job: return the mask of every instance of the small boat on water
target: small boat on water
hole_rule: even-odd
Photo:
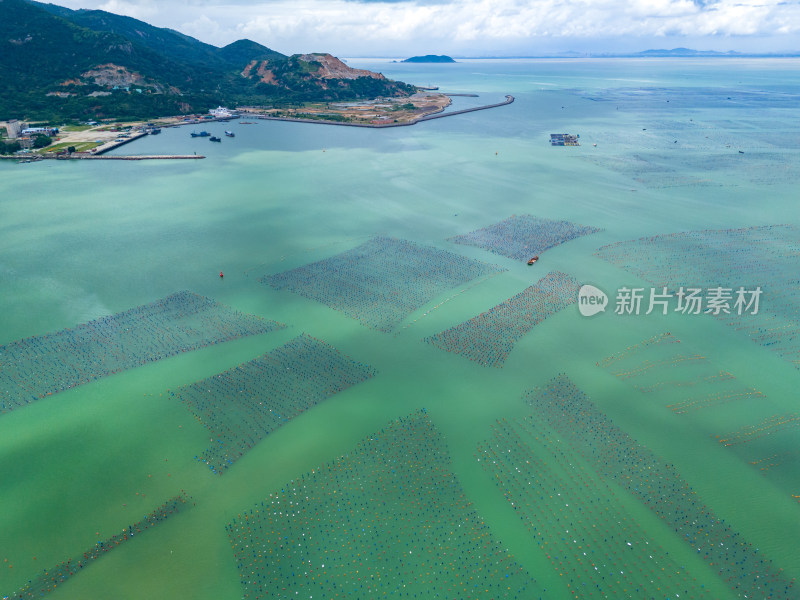
[[[529,266],[535,264],[539,259],[538,255],[536,255],[529,259],[529,260],[527,263]]]
[[[235,137],[235,133],[231,131],[227,131],[226,129],[225,134],[226,136],[231,137]]]
[[[221,138],[214,136],[212,136],[209,138],[211,142],[221,142]]]
[[[238,122],[241,124],[256,124],[255,122],[243,121]]]
[[[191,137],[207,137],[211,135],[211,134],[206,131],[202,131],[198,133],[197,132],[193,132],[191,133]]]

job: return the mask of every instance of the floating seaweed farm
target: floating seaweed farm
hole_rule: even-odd
[[[376,373],[372,368],[349,358],[331,346],[308,335],[300,335],[283,346],[241,365],[179,389],[171,394],[186,404],[188,408],[212,434],[212,445],[198,458],[220,475],[263,438],[295,417],[335,394],[372,377]]]
[[[800,427],[800,413],[788,413],[786,414],[772,415],[755,424],[742,427],[736,430],[723,435],[717,436],[717,441],[727,447],[733,447],[751,443],[767,436],[773,436],[783,431],[791,430]]]
[[[45,397],[106,376],[185,352],[250,335],[260,334],[285,327],[279,323],[236,311],[209,298],[183,291],[145,305],[56,332],[15,341],[0,347],[0,414]]]
[[[525,395],[525,400],[536,412],[536,417],[556,433],[587,462],[590,469],[607,480],[613,480],[643,505],[647,507],[704,559],[709,566],[733,591],[737,597],[784,599],[797,598],[794,580],[788,580],[778,568],[712,511],[674,468],[615,425],[568,377],[560,375],[541,388],[536,388]]]
[[[245,599],[276,598],[398,598],[487,599],[540,597],[536,583],[504,549],[471,506],[454,474],[444,441],[424,411],[391,423],[359,444],[353,451],[287,484],[235,518],[226,526],[239,572]]]
[[[788,492],[793,491],[800,467],[800,439],[797,428],[800,424],[800,415],[791,413],[769,414],[776,409],[765,402],[766,396],[758,390],[745,385],[726,370],[718,368],[706,357],[684,348],[685,344],[669,333],[664,333],[631,346],[599,362],[598,365],[645,394],[648,399],[661,404],[677,414],[687,415],[703,409],[712,409],[728,403],[758,400],[747,405],[746,411],[748,423],[731,432],[719,434],[716,425],[714,438],[721,444],[731,449],[743,462],[770,479],[775,486]]]
[[[627,514],[618,495],[607,482],[578,460],[567,444],[541,427],[533,415],[510,422],[502,420],[492,427],[493,437],[478,447],[477,459],[490,474],[522,521],[531,539],[552,564],[565,588],[561,596],[580,599],[603,598],[707,598],[712,597],[685,568],[673,559],[654,536]]]
[[[728,371],[715,367],[707,357],[686,349],[679,339],[668,333],[663,333],[626,349],[600,361],[598,365],[678,414],[682,414],[731,402],[764,398],[764,394],[753,388],[745,386]]]
[[[771,481],[773,485],[796,498],[798,476],[800,471],[800,413],[779,413],[766,416],[750,424],[742,426],[737,429],[713,436],[717,442],[727,448],[760,474]]]
[[[515,215],[496,224],[448,239],[454,243],[479,247],[499,255],[526,262],[553,247],[580,237],[601,231],[600,229],[573,223],[568,221],[547,219],[528,215]]]
[[[360,321],[364,325],[385,332],[391,332],[395,326],[414,311],[447,290],[477,278],[495,275],[504,269],[445,251],[404,240],[384,237],[376,237],[355,248],[327,259],[274,275],[265,276],[259,280],[279,290],[288,290],[317,301]]]
[[[581,146],[579,141],[580,135],[578,134],[556,133],[550,135],[550,142],[551,146]]]
[[[791,225],[774,225],[739,229],[709,230],[669,234],[616,243],[599,248],[597,255],[660,288],[665,286],[673,295],[680,290],[697,289],[703,291],[721,288],[731,297],[727,308],[714,315],[736,330],[742,331],[756,342],[800,368],[800,287],[797,282],[797,258],[800,253],[800,229]],[[760,287],[760,302],[746,311],[737,310],[738,290],[753,291]],[[746,296],[748,304],[754,299],[751,294]]]
[[[549,273],[537,282],[512,298],[465,322],[426,338],[425,341],[444,350],[462,355],[485,366],[501,367],[518,341],[538,324],[548,317],[576,301],[579,288],[578,282],[571,276],[555,271]]]
[[[149,529],[161,523],[170,517],[184,511],[192,506],[191,499],[183,492],[155,509],[140,520],[129,525],[120,532],[102,541],[98,541],[94,546],[81,554],[70,558],[55,567],[45,570],[17,592],[6,597],[10,600],[18,600],[39,598],[54,590],[82,571],[104,555]]]

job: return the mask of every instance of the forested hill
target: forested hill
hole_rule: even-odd
[[[310,54],[287,56],[249,40],[240,40],[220,49],[170,29],[159,28],[132,18],[96,10],[71,10],[63,7],[24,0],[0,0],[0,120],[9,118],[55,120],[114,117],[119,118],[145,118],[163,115],[205,111],[217,105],[258,104],[353,99],[370,97],[406,95],[415,91],[412,86],[388,80],[378,74],[351,69],[330,55]]]

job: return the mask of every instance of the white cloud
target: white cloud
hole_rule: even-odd
[[[438,3],[415,0],[388,2],[356,2],[344,0],[186,0],[157,2],[150,0],[61,0],[70,7],[95,2],[98,7],[176,29],[219,46],[246,37],[283,52],[328,51],[341,55],[398,55],[427,52],[473,55],[534,52],[544,49],[589,48],[594,42],[606,45],[595,50],[617,50],[606,46],[616,43],[619,47],[645,49],[660,38],[666,46],[674,38],[676,46],[687,40],[718,49],[746,49],[749,37],[766,49],[800,49],[800,6],[780,0],[631,0],[624,3],[615,0],[444,0]]]
[[[96,8],[109,12],[128,16],[145,21],[159,14],[159,10],[155,3],[149,0],[141,1],[113,0],[108,0],[99,3]]]

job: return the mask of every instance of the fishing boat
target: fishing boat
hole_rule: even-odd
[[[207,137],[211,135],[211,134],[205,131],[202,131],[198,133],[197,132],[193,132],[191,133],[191,137]]]
[[[538,255],[536,255],[529,259],[529,260],[527,263],[529,266],[535,264],[539,259]]]
[[[226,136],[231,137],[235,137],[235,133],[231,131],[227,131],[226,129],[225,134]]]
[[[211,142],[221,142],[221,138],[220,138],[216,136],[212,136],[209,138]]]

